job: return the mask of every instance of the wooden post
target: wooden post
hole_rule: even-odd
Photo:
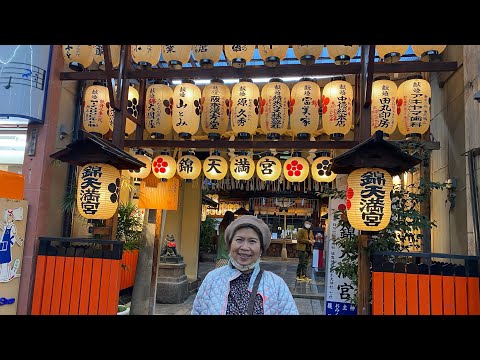
[[[153,254],[152,273],[151,277],[150,294],[150,302],[149,315],[154,315],[155,313],[157,282],[158,267],[160,255],[162,250],[161,245],[163,241],[164,234],[164,230],[166,219],[166,210],[157,209],[156,215],[155,230],[154,250]]]
[[[366,231],[361,231],[361,233],[358,237],[358,302],[357,315],[369,315],[370,313],[370,263],[367,252],[368,240],[372,232]]]
[[[283,225],[284,231],[284,238],[282,244],[281,256],[281,260],[287,260],[288,257],[287,253],[286,244],[286,231],[287,227],[286,222],[286,212],[284,215],[284,227]]]

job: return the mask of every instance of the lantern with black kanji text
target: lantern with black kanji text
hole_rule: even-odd
[[[253,83],[251,79],[240,79],[240,82],[234,85],[231,96],[231,124],[233,132],[241,139],[245,139],[255,135],[259,119],[259,102],[260,92],[258,86]]]
[[[388,76],[378,76],[372,84],[371,123],[371,132],[372,136],[377,130],[383,131],[385,137],[389,137],[395,130],[397,125],[397,108],[396,104],[397,98],[397,85],[392,81],[390,81]]]
[[[398,91],[397,109],[398,119],[398,128],[401,134],[406,135],[406,138],[421,138],[421,135],[428,131],[430,123],[430,117],[431,89],[430,84],[419,75],[415,75],[410,77],[399,86]]]
[[[290,90],[286,84],[279,78],[272,78],[269,83],[265,84],[261,91],[260,110],[260,122],[262,131],[266,134],[268,139],[278,140],[283,133],[288,129],[288,119],[290,99]]]
[[[281,60],[285,58],[287,51],[289,47],[288,45],[258,45],[258,50],[261,57],[264,61],[265,65],[270,67],[274,67],[279,65]]]
[[[86,87],[83,104],[83,127],[88,132],[100,136],[105,135],[109,130],[109,107],[106,106],[109,104],[109,98],[108,89],[99,82],[95,82],[93,86]]]
[[[173,93],[173,104],[172,123],[174,131],[178,133],[181,138],[188,139],[197,132],[199,127],[201,114],[201,91],[192,80],[184,79],[181,84],[176,86]]]
[[[152,162],[152,171],[154,175],[162,181],[166,181],[174,176],[176,172],[176,163],[174,159],[170,156],[164,153],[154,158]]]
[[[112,64],[112,67],[115,68],[119,66],[120,60],[121,45],[109,45]],[[103,45],[95,45],[94,61],[100,66],[104,66],[105,64]]]
[[[326,45],[328,56],[334,61],[336,65],[345,65],[349,64],[351,59],[355,56],[358,51],[359,45]]]
[[[255,171],[255,164],[251,156],[245,155],[239,155],[232,158],[230,162],[230,172],[233,178],[237,180],[248,180],[254,175]]]
[[[251,60],[253,56],[255,48],[255,45],[224,45],[224,49],[225,57],[231,62],[233,67],[237,68],[241,68],[245,67],[247,62]]]
[[[314,64],[316,59],[320,57],[323,51],[324,45],[292,45],[293,50],[296,58],[299,59],[302,65],[310,65]]]
[[[177,162],[177,174],[188,182],[190,182],[195,179],[200,175],[202,168],[201,162],[197,157],[192,154],[188,154],[181,157]]]
[[[118,207],[118,203],[120,188],[120,173],[118,169],[110,165],[102,163],[89,163],[81,167],[78,178],[77,189],[77,207],[81,215],[88,219],[109,219],[114,215]]]
[[[192,50],[193,55],[195,59],[200,63],[200,67],[207,69],[209,68],[213,68],[214,64],[217,63],[220,59],[223,47],[222,45],[193,45]]]
[[[386,170],[379,168],[361,168],[354,171],[348,175],[347,184],[346,199],[347,216],[350,223],[355,229],[367,231],[377,231],[382,230],[387,226],[390,221],[391,213],[391,192],[393,188],[392,176]]]
[[[160,59],[161,49],[161,45],[131,45],[131,50],[132,60],[136,63],[142,67],[149,67],[155,65],[157,65]]]
[[[162,45],[162,54],[163,58],[167,63],[170,68],[178,70],[178,69],[182,69],[183,65],[187,63],[190,59],[190,53],[193,45]]]
[[[146,91],[145,110],[145,128],[150,134],[153,139],[163,139],[172,129],[173,90],[168,85],[166,81],[162,83],[158,82],[149,86]]]
[[[226,175],[228,170],[228,165],[226,160],[215,151],[214,154],[208,157],[204,160],[203,167],[204,176],[211,180],[219,180],[223,179]]]
[[[202,100],[202,107],[201,122],[203,131],[207,134],[209,139],[220,139],[221,135],[227,131],[229,114],[230,112],[230,89],[225,85],[221,79],[212,79],[210,84],[209,84],[203,89]]]
[[[334,78],[324,87],[322,97],[322,123],[324,132],[333,140],[340,140],[351,130],[353,119],[353,113],[352,109],[353,105],[353,90],[351,85],[343,77]]]
[[[128,171],[129,175],[134,179],[134,183],[135,185],[139,185],[142,179],[146,178],[151,172],[152,167],[151,160],[149,157],[141,153],[143,151],[141,150],[140,149],[140,153],[134,154],[133,157],[134,157],[145,164],[146,165],[142,167],[138,170],[132,170],[132,169]]]
[[[282,167],[280,160],[273,156],[266,156],[259,159],[256,165],[256,172],[258,177],[263,181],[274,181],[278,179],[281,175]]]
[[[308,161],[301,157],[297,156],[293,156],[285,161],[283,165],[283,173],[286,179],[291,182],[301,182],[305,180],[308,176],[310,167]]]
[[[319,123],[319,108],[321,100],[321,94],[320,87],[310,79],[306,78],[302,78],[299,82],[294,85],[291,92],[290,107],[290,127],[299,139],[307,139],[317,130]]]
[[[393,63],[398,62],[403,54],[407,51],[408,47],[408,45],[376,45],[376,49],[379,57],[382,58],[385,63]]]
[[[94,56],[95,50],[95,45],[62,45],[63,56],[65,63],[67,63],[70,69],[80,72],[85,70],[86,68],[92,64]]]
[[[337,176],[331,169],[332,162],[332,158],[328,156],[319,156],[312,162],[311,167],[311,171],[313,179],[318,182],[330,182],[334,180]]]

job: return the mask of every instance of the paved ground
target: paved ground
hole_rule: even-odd
[[[299,311],[301,315],[324,315],[324,295],[325,289],[324,272],[313,271],[314,269],[308,267],[307,274],[313,280],[309,283],[295,281],[298,259],[293,259],[285,261],[276,260],[271,258],[265,258],[261,264],[262,268],[273,272],[282,277],[285,281],[291,290]],[[183,304],[156,304],[155,311],[155,315],[189,315],[191,311],[193,303],[196,293],[190,296]],[[202,280],[207,273],[214,268],[214,262],[199,262],[199,276]]]

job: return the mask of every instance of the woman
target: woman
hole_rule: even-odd
[[[219,240],[217,244],[217,254],[216,263],[215,267],[217,268],[222,266],[227,265],[229,256],[228,255],[228,250],[226,246],[224,235],[226,229],[228,225],[235,220],[235,214],[231,211],[226,211],[224,216],[219,226]]]
[[[192,315],[245,315],[249,314],[258,315],[298,315],[298,310],[288,287],[282,278],[269,271],[260,270],[260,255],[266,251],[271,241],[271,234],[269,228],[262,220],[250,215],[244,215],[231,223],[225,230],[225,242],[229,252],[229,261],[227,265],[213,270],[207,274],[200,287],[193,304]],[[254,287],[259,288],[253,292]],[[252,291],[255,296],[251,298]]]

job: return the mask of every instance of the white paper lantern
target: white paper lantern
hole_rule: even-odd
[[[256,167],[256,172],[258,177],[263,181],[274,181],[278,179],[281,175],[282,167],[280,160],[273,156],[265,156],[258,160]]]
[[[161,154],[153,159],[152,164],[152,171],[155,176],[163,181],[166,181],[174,176],[176,172],[176,163],[174,159],[170,156],[165,154]]]
[[[228,165],[226,160],[222,156],[216,155],[211,155],[204,160],[203,167],[204,176],[211,180],[219,180],[223,179],[226,175],[228,170]]]
[[[408,45],[376,45],[376,49],[379,57],[383,59],[385,63],[394,63],[399,61],[401,57],[407,50],[408,49]]]
[[[231,123],[232,129],[236,136],[242,139],[246,139],[255,134],[258,126],[259,116],[259,102],[260,92],[258,86],[253,83],[251,79],[240,79],[240,82],[234,85],[232,89],[231,102]]]
[[[296,58],[299,59],[302,65],[311,65],[315,63],[316,59],[320,57],[323,51],[324,45],[292,45],[293,50]]]
[[[107,87],[99,85],[93,85],[86,88],[83,103],[83,127],[88,132],[100,136],[105,135],[109,130],[109,107],[107,107],[107,103],[109,103],[109,96]]]
[[[210,84],[209,84],[203,89],[202,100],[202,107],[201,122],[203,131],[207,134],[209,139],[219,139],[227,130],[230,111],[230,91],[228,87],[223,84],[223,80],[217,79],[212,79]]]
[[[250,156],[244,155],[239,155],[232,158],[230,164],[230,172],[233,178],[237,180],[248,180],[254,175],[255,171],[255,164],[253,160]]]
[[[134,157],[145,164],[146,165],[142,167],[138,170],[129,170],[128,172],[131,177],[134,178],[134,183],[135,185],[139,185],[142,179],[146,178],[151,172],[152,167],[151,160],[150,158],[144,155],[140,154],[133,154],[135,155],[131,155]]]
[[[193,55],[195,59],[200,63],[200,67],[208,69],[209,68],[213,68],[214,64],[218,62],[220,59],[223,47],[222,45],[193,45],[192,50]]]
[[[86,68],[92,64],[94,56],[95,50],[95,45],[62,45],[63,56],[65,63],[67,63],[70,69],[80,72],[85,70]]]
[[[371,132],[372,136],[377,130],[383,131],[384,137],[388,138],[395,130],[397,125],[397,108],[396,104],[397,96],[397,85],[392,81],[390,81],[388,76],[383,77],[377,77],[372,85],[371,121]]]
[[[350,84],[342,78],[342,80],[334,80],[328,83],[323,89],[322,102],[322,121],[323,129],[327,135],[330,135],[330,138],[334,140],[340,140],[350,131],[353,120],[353,113],[352,109],[353,105],[353,90]]]
[[[445,50],[446,46],[447,45],[412,45],[412,50],[414,54],[420,57],[422,61],[426,62],[433,61],[437,61],[441,59],[440,54]]]
[[[177,174],[188,182],[190,182],[198,177],[201,173],[202,167],[200,160],[193,155],[189,154],[183,156],[178,160],[177,165]]]
[[[181,138],[188,139],[197,132],[200,124],[201,108],[201,90],[196,86],[192,80],[188,80],[184,79],[182,83],[176,86],[173,93],[173,104],[172,123],[174,131],[178,133]]]
[[[128,92],[127,111],[129,114],[137,118],[138,114],[138,108],[139,94],[137,90],[133,86],[129,86]],[[136,123],[126,117],[125,132],[125,136],[128,136],[133,133],[136,129]],[[114,125],[114,113],[115,115],[114,109],[110,106],[109,117],[109,125],[113,133]]]
[[[120,61],[121,45],[109,45],[110,50],[110,54],[113,68],[115,68],[119,66]],[[95,45],[94,61],[100,66],[106,65],[105,64],[104,53],[103,49],[103,45]]]
[[[314,82],[307,78],[303,78],[293,86],[291,93],[290,106],[290,127],[298,138],[303,139],[309,139],[312,134],[317,130],[319,123],[319,108],[321,101],[321,91],[319,86]]]
[[[358,51],[359,45],[326,45],[328,55],[334,61],[336,65],[345,65],[349,64],[351,59],[355,56]]]
[[[260,112],[260,120],[261,128],[266,135],[268,139],[273,139],[278,140],[283,133],[288,129],[288,120],[290,97],[290,90],[287,85],[283,83],[283,81],[277,78],[272,78],[269,83],[265,84],[261,91]]]
[[[258,50],[261,57],[264,61],[265,65],[270,67],[274,67],[279,65],[281,60],[285,58],[287,52],[289,47],[288,45],[258,45]]]
[[[149,67],[155,65],[157,65],[160,59],[161,49],[161,45],[131,45],[131,50],[132,60],[139,65],[143,67]]]
[[[248,62],[252,59],[255,49],[255,45],[224,45],[224,52],[227,59],[231,62],[233,67],[240,68],[245,67],[247,62]]]
[[[314,160],[311,166],[312,177],[315,181],[322,182],[332,182],[336,177],[338,175],[331,171],[332,158],[328,156],[320,156]]]
[[[120,190],[120,171],[114,167],[110,165],[102,163],[89,163],[80,168],[77,186],[77,207],[81,215],[88,219],[109,219],[114,215],[118,207],[118,202]]]
[[[308,176],[310,167],[308,161],[301,157],[296,156],[288,159],[284,162],[283,169],[283,173],[286,179],[291,182],[301,182],[305,180]]]
[[[173,90],[168,85],[158,83],[160,84],[153,84],[148,87],[146,92],[145,111],[145,127],[153,139],[163,139],[172,129]]]
[[[162,45],[162,55],[164,59],[167,63],[170,68],[175,69],[182,69],[183,65],[187,63],[190,59],[190,53],[193,45]]]

